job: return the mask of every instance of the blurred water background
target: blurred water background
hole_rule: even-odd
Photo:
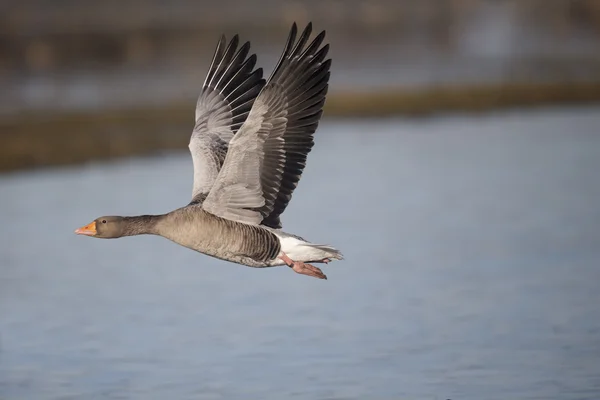
[[[594,0],[296,1],[124,1],[20,0],[0,3],[0,266],[0,399],[401,399],[600,399],[600,205],[600,92],[600,3]],[[267,75],[280,53],[292,20],[302,25],[311,19],[316,30],[327,29],[333,63],[330,99],[302,180],[283,218],[284,228],[316,242],[328,242],[342,250],[347,259],[324,268],[330,280],[323,282],[294,274],[286,268],[252,269],[211,259],[156,237],[141,237],[104,241],[74,236],[73,229],[100,215],[162,213],[187,203],[191,194],[192,164],[186,146],[192,127],[194,103],[219,34],[237,34],[249,41]]]

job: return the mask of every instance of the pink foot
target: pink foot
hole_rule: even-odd
[[[291,260],[284,252],[280,258],[290,267],[297,273],[306,275],[321,279],[327,279],[326,275],[318,268],[310,264],[307,264],[303,262]]]
[[[310,264],[306,264],[302,262],[295,261],[291,267],[296,273],[303,274],[317,278],[322,279],[327,279],[326,275],[318,268]]]

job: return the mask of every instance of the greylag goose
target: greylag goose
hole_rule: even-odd
[[[313,135],[319,123],[328,87],[331,59],[325,59],[330,45],[321,46],[325,37],[324,30],[307,45],[313,26],[308,24],[296,42],[297,26],[293,23],[284,50],[271,76],[265,82],[261,68],[254,70],[256,54],[248,56],[250,45],[248,41],[237,50],[239,40],[236,34],[228,44],[223,35],[218,43],[196,106],[195,123],[189,146],[193,160],[194,176],[192,200],[188,205],[162,215],[123,216],[103,216],[76,230],[77,234],[106,239],[145,234],[159,235],[192,250],[227,261],[257,268],[287,265],[297,273],[327,280],[322,270],[310,264],[344,259],[338,250],[328,245],[315,244],[281,230],[280,216],[287,207],[305,166],[307,157],[314,144]]]

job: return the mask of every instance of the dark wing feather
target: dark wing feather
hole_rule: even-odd
[[[308,25],[296,43],[297,27],[293,24],[283,54],[266,85],[258,96],[247,119],[231,142],[221,171],[203,206],[205,210],[221,217],[251,224],[261,224],[275,228],[281,228],[279,216],[286,208],[297,185],[305,165],[307,156],[314,144],[313,136],[318,124],[327,92],[331,60],[323,61],[328,51],[328,44],[319,49],[326,32],[321,33],[307,46],[312,24]]]
[[[287,119],[286,130],[284,134],[284,144],[285,160],[281,182],[272,208],[263,207],[264,218],[261,224],[274,228],[281,228],[280,216],[286,208],[299,181],[306,164],[307,156],[314,144],[313,135],[318,126],[327,92],[330,73],[331,59],[324,60],[329,50],[328,44],[319,49],[325,37],[325,31],[322,32],[304,49],[310,35],[312,27],[310,23],[305,29],[297,43],[293,47],[295,39],[295,28],[291,31],[284,53],[268,81],[283,88],[287,99]]]

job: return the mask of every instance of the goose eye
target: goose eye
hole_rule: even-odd
[[[100,221],[104,224],[105,224],[108,222],[105,220]]]

